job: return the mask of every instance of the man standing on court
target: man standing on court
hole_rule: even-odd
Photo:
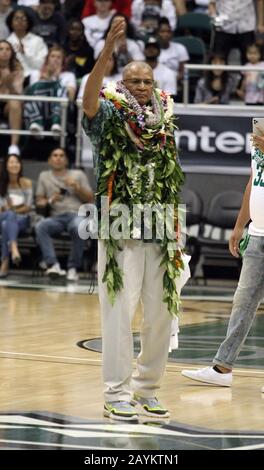
[[[167,233],[160,237],[157,231],[145,240],[145,219],[133,231],[129,215],[120,240],[113,237],[114,224],[110,225],[110,237],[98,241],[98,281],[102,318],[103,352],[103,373],[105,398],[104,415],[119,420],[138,420],[138,414],[166,418],[170,414],[155,397],[164,373],[167,360],[172,316],[177,314],[179,301],[175,283],[182,267],[181,253],[174,243],[170,243]],[[101,54],[88,79],[83,99],[84,118],[83,126],[93,145],[98,196],[107,198],[110,208],[110,224],[114,220],[111,214],[119,204],[131,214],[135,207],[160,205],[177,207],[180,188],[183,181],[183,175],[177,159],[174,137],[173,112],[173,102],[167,94],[155,88],[152,69],[144,62],[131,62],[124,69],[122,82],[110,84],[100,92],[107,64],[113,53],[116,41],[124,32],[125,24],[123,18],[117,18],[113,23]],[[133,342],[131,323],[140,298],[143,305],[143,319],[141,327],[141,351],[137,358],[137,372],[132,378]],[[101,215],[101,228],[105,209],[99,208]],[[144,236],[142,236],[142,224],[144,228]]]
[[[181,375],[203,383],[229,387],[232,385],[232,371],[233,365],[248,335],[259,304],[264,297],[264,136],[253,135],[252,160],[251,165],[252,169],[250,178],[245,191],[240,211],[229,242],[229,250],[234,257],[243,256],[243,262],[239,282],[234,296],[233,305],[226,336],[219,348],[213,361],[214,366],[195,370],[183,370]],[[244,229],[251,219],[247,236],[242,240]],[[264,392],[264,386],[261,391]]]

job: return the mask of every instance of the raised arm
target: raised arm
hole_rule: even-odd
[[[83,109],[88,118],[91,119],[95,116],[99,108],[99,94],[102,86],[103,80],[108,62],[109,59],[113,53],[115,45],[115,41],[124,34],[125,30],[125,20],[122,18],[116,18],[113,22],[110,30],[107,36],[104,47],[97,61],[88,78],[85,88],[83,98]]]

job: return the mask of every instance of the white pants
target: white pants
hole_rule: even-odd
[[[167,306],[163,301],[163,282],[164,266],[160,267],[161,257],[161,251],[158,244],[132,240],[119,241],[123,251],[118,251],[116,259],[123,273],[124,288],[117,294],[113,307],[108,299],[106,284],[102,282],[106,260],[106,253],[103,241],[99,241],[98,258],[98,278],[99,296],[102,314],[103,358],[103,375],[105,390],[105,401],[111,401],[122,400],[129,401],[134,391],[144,397],[154,397],[162,379],[167,361],[171,327],[171,317],[168,312]],[[141,350],[137,358],[137,373],[132,377],[133,341],[131,323],[140,298],[143,306],[143,317],[140,334],[141,338]]]

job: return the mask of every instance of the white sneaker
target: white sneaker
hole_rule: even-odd
[[[261,393],[264,393],[264,385],[261,389]]]
[[[182,371],[182,375],[191,379],[197,381],[209,384],[217,385],[225,387],[230,387],[232,384],[232,372],[226,373],[219,373],[214,370],[213,367],[207,367],[202,369],[194,370],[184,370]]]
[[[46,271],[48,269],[47,264],[44,260],[43,260],[39,262],[39,267],[42,271]]]
[[[77,282],[79,280],[79,276],[75,268],[70,268],[69,270],[68,268],[67,276],[67,280],[70,281]]]
[[[66,275],[66,271],[61,269],[59,263],[55,263],[55,264],[51,266],[51,267],[47,269],[46,274],[52,279],[56,279],[60,277],[65,277]]]
[[[55,137],[56,135],[56,137],[60,135],[62,130],[61,126],[60,124],[56,124],[56,123],[52,125],[51,128],[51,133],[52,131]]]
[[[29,128],[30,132],[35,133],[33,134],[38,134],[44,130],[44,127],[41,125],[35,122],[34,122],[30,124]]]
[[[16,155],[20,156],[20,150],[18,146],[14,144],[13,144],[9,146],[8,149],[8,155]]]

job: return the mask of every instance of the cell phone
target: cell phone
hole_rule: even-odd
[[[62,195],[66,195],[68,193],[67,189],[63,188],[60,188],[60,194]]]
[[[252,121],[252,125],[253,133],[257,135],[262,136],[264,137],[264,118],[260,117],[256,118],[253,118]]]

